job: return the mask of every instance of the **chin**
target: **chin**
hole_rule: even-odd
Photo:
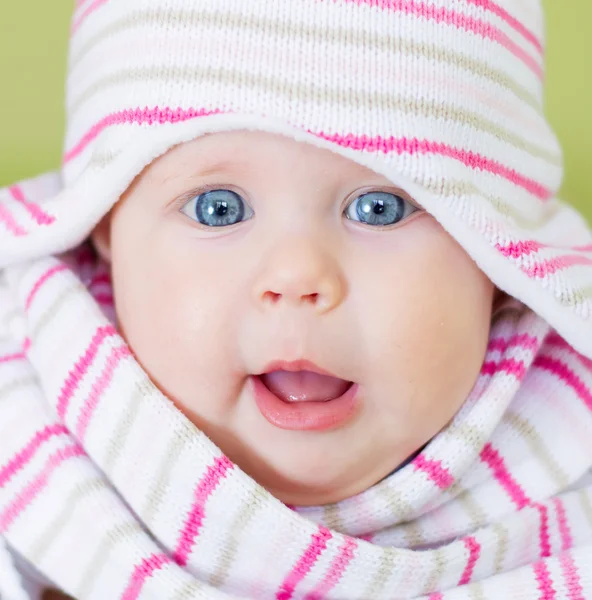
[[[322,506],[337,503],[351,496],[350,494],[338,489],[327,489],[309,488],[302,486],[302,487],[289,489],[281,487],[267,489],[271,494],[286,505],[302,507],[317,506]]]
[[[285,504],[299,506],[318,506],[336,503],[356,495],[366,490],[380,480],[380,476],[373,477],[366,473],[364,477],[353,477],[351,465],[343,465],[343,470],[336,470],[334,465],[329,469],[325,469],[314,463],[301,462],[297,465],[292,465],[288,468],[277,466],[271,477],[269,472],[263,477],[254,476],[270,493]]]
[[[303,484],[301,486],[288,488],[280,487],[268,490],[271,494],[285,504],[302,507],[315,506],[323,506],[337,503],[352,497],[360,493],[371,486],[354,486],[353,483],[349,486],[345,485],[341,487],[309,487]]]

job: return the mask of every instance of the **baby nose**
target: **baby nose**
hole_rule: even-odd
[[[309,306],[320,314],[331,311],[342,302],[345,292],[344,280],[338,264],[327,250],[307,240],[287,240],[275,247],[263,261],[254,288],[256,300],[264,309],[278,305]]]

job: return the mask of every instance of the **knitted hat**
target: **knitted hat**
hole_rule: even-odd
[[[592,236],[581,216],[555,198],[563,175],[560,148],[543,115],[543,21],[539,0],[192,0],[78,0],[73,21],[67,92],[67,127],[60,192],[35,203],[35,180],[0,193],[0,266],[63,251],[80,243],[146,165],[175,145],[209,132],[248,129],[274,132],[336,152],[383,175],[414,197],[464,248],[496,285],[537,311],[578,350],[592,358]]]

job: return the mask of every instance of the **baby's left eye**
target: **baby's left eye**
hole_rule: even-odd
[[[399,196],[392,193],[384,192],[369,192],[361,195],[348,205],[344,212],[344,214],[348,219],[375,226],[386,226],[395,224],[419,210],[408,201]]]

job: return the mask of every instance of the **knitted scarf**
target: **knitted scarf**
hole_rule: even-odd
[[[74,14],[68,84],[68,128],[62,169],[0,191],[0,539],[59,587],[77,599],[172,600],[240,598],[313,599],[584,599],[592,596],[592,488],[581,479],[592,466],[592,235],[581,217],[555,198],[562,173],[559,147],[542,114],[542,20],[537,0],[263,0],[254,3],[241,0],[80,0]],[[145,165],[175,145],[207,133],[247,128],[278,133],[334,151],[389,178],[428,210],[510,298],[493,317],[487,354],[478,380],[457,416],[408,464],[358,496],[330,506],[306,508],[284,506],[238,468],[154,386],[118,333],[108,269],[84,240]],[[10,600],[24,597],[6,555],[0,555],[0,591]]]

